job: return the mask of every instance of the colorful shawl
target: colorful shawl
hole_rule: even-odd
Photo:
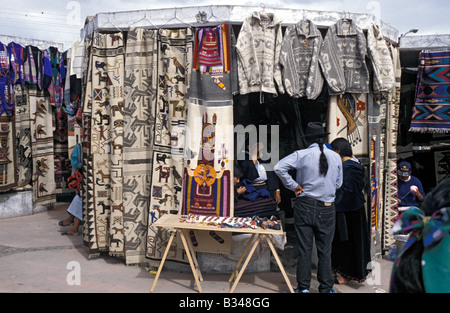
[[[391,279],[391,292],[395,292],[392,287],[395,280],[398,267],[402,266],[403,256],[413,244],[417,242],[423,245],[424,249],[422,256],[421,269],[425,292],[430,293],[450,293],[450,235],[450,208],[443,208],[435,211],[431,217],[426,217],[424,212],[416,207],[410,207],[408,210],[404,211],[392,229],[392,234],[405,233],[410,233],[409,238],[403,250],[394,263]]]

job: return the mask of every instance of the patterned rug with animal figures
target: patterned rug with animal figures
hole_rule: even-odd
[[[56,201],[56,190],[54,160],[53,123],[52,107],[49,104],[49,98],[44,96],[44,91],[37,90],[37,86],[30,86],[29,90],[30,116],[30,123],[32,142],[31,144],[32,148],[33,170],[32,181],[33,193],[32,197],[34,206],[46,206],[53,205]]]
[[[157,65],[157,31],[132,28],[128,31],[125,58],[124,106],[115,108],[124,113],[124,121],[123,156],[123,207],[125,243],[125,258],[127,265],[145,262],[146,238],[148,223],[148,208],[150,203],[153,160],[153,131],[155,119],[156,94],[155,77],[154,69]]]
[[[169,231],[152,226],[155,220],[164,214],[177,214],[181,213],[182,178],[181,174],[183,169],[186,116],[186,93],[190,75],[193,43],[193,33],[191,28],[185,29],[159,29],[157,47],[157,71],[156,102],[153,141],[152,170],[148,221],[146,258],[157,260],[161,259],[170,234]],[[168,255],[168,259],[184,262],[188,262],[179,240],[175,240],[173,246]]]
[[[87,176],[86,180],[88,185],[87,189],[90,194],[86,196],[92,203],[88,203],[87,214],[89,237],[89,246],[94,254],[100,251],[108,251],[113,256],[124,256],[124,230],[123,219],[122,182],[123,118],[121,112],[112,108],[123,106],[124,98],[124,57],[125,51],[122,33],[102,34],[95,32],[93,36],[89,74],[91,78],[85,92],[90,94],[87,101],[92,107],[85,106],[84,113],[89,114],[91,123],[89,130],[90,145],[89,147],[92,160],[88,160]]]
[[[28,87],[24,88],[18,83],[15,87],[15,103],[16,107],[15,110],[16,115],[15,124],[17,143],[16,141],[17,153],[17,170],[18,178],[17,187],[24,187],[30,184],[32,173],[32,163],[30,125],[30,109],[28,97]]]

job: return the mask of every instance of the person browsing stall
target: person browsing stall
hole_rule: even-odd
[[[336,191],[341,186],[343,181],[342,162],[340,156],[325,146],[324,139],[328,135],[320,122],[309,122],[305,132],[305,138],[309,145],[306,149],[298,150],[279,161],[275,166],[275,172],[287,189],[294,191],[296,198],[293,210],[298,249],[297,278],[298,287],[295,292],[304,293],[309,293],[311,278],[311,258],[314,238],[316,243],[318,258],[318,269],[319,293],[334,293],[333,286],[334,279],[331,270],[331,250],[335,227],[335,208],[334,204]],[[287,172],[296,169],[295,179]]]

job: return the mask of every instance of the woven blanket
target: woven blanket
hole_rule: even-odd
[[[17,175],[16,171],[17,167],[16,138],[15,127],[15,122],[14,115],[11,116],[6,114],[6,112],[0,116],[0,138],[1,142],[0,151],[0,191],[8,191],[12,189],[17,186]]]
[[[17,143],[16,141],[17,161],[17,168],[18,180],[17,187],[23,187],[29,185],[31,181],[32,171],[31,139],[30,128],[30,109],[28,95],[28,86],[23,90],[21,85],[17,84],[15,87],[15,111],[16,115],[15,124]]]
[[[67,186],[67,180],[71,174],[71,165],[68,146],[68,118],[64,109],[61,105],[60,107],[54,109],[55,113],[55,120],[56,122],[54,134],[54,142],[55,164],[55,173],[56,193],[60,194],[63,193],[68,193],[73,191]]]
[[[166,245],[171,233],[153,226],[154,221],[164,214],[181,212],[181,200],[182,180],[181,175],[183,168],[186,119],[186,94],[192,66],[193,32],[189,29],[159,29],[157,47],[157,74],[156,107],[154,124],[152,166],[151,194],[148,221],[146,257],[153,260],[161,259]],[[175,239],[173,247],[169,253],[168,259],[183,262],[188,262],[180,241]]]
[[[124,235],[122,189],[123,118],[121,112],[112,108],[123,106],[124,60],[124,45],[122,33],[100,34],[94,32],[91,55],[90,66],[88,73],[91,77],[89,87],[85,93],[90,93],[91,109],[86,111],[91,115],[90,138],[90,151],[92,158],[91,169],[87,170],[88,183],[92,185],[92,189],[88,188],[88,192],[92,192],[93,207],[86,208],[94,211],[87,213],[90,215],[88,220],[95,224],[87,227],[94,229],[95,235],[89,240],[95,240],[95,244],[90,246],[99,251],[109,251],[110,255],[124,256]]]
[[[125,240],[125,258],[127,265],[145,262],[146,239],[148,220],[148,212],[150,197],[153,161],[153,146],[156,100],[156,85],[152,82],[156,81],[154,69],[157,65],[157,31],[132,28],[128,32],[126,45],[125,60],[124,106],[115,108],[123,112],[124,124],[123,153],[123,205]]]
[[[416,97],[413,112],[410,131],[416,132],[439,133],[446,133],[450,132],[450,50],[445,51],[422,51],[419,57],[419,63],[416,90]]]
[[[38,91],[36,86],[32,85],[29,90],[29,94],[31,130],[33,167],[32,183],[33,191],[33,206],[48,206],[56,203],[56,190],[54,162],[53,122],[52,108],[49,104],[49,98],[44,96],[44,91]]]

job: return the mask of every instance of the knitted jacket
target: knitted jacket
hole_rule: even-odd
[[[322,89],[324,81],[321,72],[319,64],[319,55],[323,40],[321,33],[313,22],[309,20],[303,20],[286,28],[280,55],[280,62],[284,87],[287,94],[295,98],[306,97],[313,100],[317,98]]]
[[[369,93],[369,74],[365,59],[367,52],[367,48],[366,37],[360,28],[350,19],[341,19],[336,23],[329,27],[322,46],[319,59],[324,76],[327,82],[330,95],[339,95],[345,93]]]
[[[395,79],[393,63],[388,47],[379,27],[373,23],[369,27],[367,32],[368,52],[369,57],[372,63],[373,71],[373,89],[374,93],[378,93],[382,91],[388,91],[394,88],[395,84]]]
[[[237,41],[236,48],[238,56],[238,68],[239,88],[240,94],[247,94],[253,92],[263,92],[277,94],[277,86],[280,93],[284,93],[281,77],[281,71],[279,63],[279,59],[282,42],[282,32],[281,21],[272,13],[253,12],[253,14],[244,20]]]

